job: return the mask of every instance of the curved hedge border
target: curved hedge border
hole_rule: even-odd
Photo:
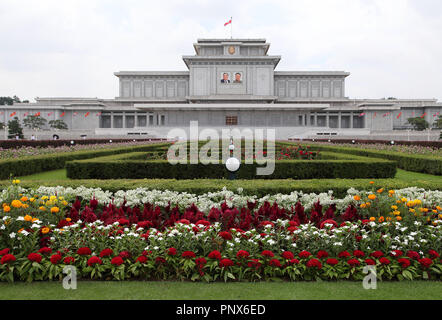
[[[309,145],[311,150],[318,150],[344,153],[362,156],[386,159],[396,161],[399,168],[409,171],[427,173],[435,175],[442,175],[442,158],[434,157],[423,155],[414,155],[401,153],[397,152],[393,153],[386,151],[362,149],[347,147],[336,147],[325,145]],[[279,144],[294,145],[294,143],[281,143]]]
[[[115,154],[127,153],[137,151],[150,151],[163,146],[166,144],[158,144],[157,143],[145,145],[101,150],[83,151],[67,152],[45,155],[20,158],[16,159],[0,160],[0,179],[8,179],[12,173],[13,176],[24,176],[40,172],[64,168],[66,161],[78,159],[86,159]]]

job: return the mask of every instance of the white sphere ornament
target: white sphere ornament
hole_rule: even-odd
[[[226,164],[225,164],[227,169],[231,172],[234,172],[238,170],[240,166],[240,162],[237,158],[233,157],[231,157],[227,159]]]

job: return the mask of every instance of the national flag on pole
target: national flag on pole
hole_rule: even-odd
[[[75,117],[78,113],[79,112],[74,112],[73,114]]]
[[[88,117],[90,113],[91,112],[87,112],[85,115],[85,117]]]
[[[60,117],[62,117],[66,114],[65,113],[66,112],[61,113]]]
[[[401,113],[403,112],[400,112],[397,117],[398,120],[401,116],[403,114]]]
[[[30,113],[26,112],[24,113],[24,117],[25,117]]]
[[[424,113],[421,117],[421,118],[425,118],[425,117],[427,114],[428,113]]]
[[[365,113],[362,113],[358,116],[361,117],[365,116]]]
[[[40,114],[42,113],[38,112],[33,115],[35,116],[40,116]]]
[[[10,117],[12,117],[16,115],[16,112],[14,112],[10,114]]]
[[[232,23],[232,17],[230,20],[225,23],[224,22],[224,26],[226,26]]]
[[[47,114],[49,115],[47,116],[51,116],[53,113],[53,112],[51,112]]]
[[[375,112],[374,115],[375,119],[377,115],[377,112]]]
[[[415,112],[412,112],[412,116],[416,115],[415,114]]]
[[[103,113],[99,112],[95,115],[98,116],[99,116]]]

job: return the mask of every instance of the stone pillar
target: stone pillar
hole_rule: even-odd
[[[353,112],[350,112],[350,128],[354,129],[353,128]]]
[[[314,126],[317,127],[318,126],[317,119],[317,112],[315,112],[314,115]]]
[[[329,128],[329,112],[327,112],[326,115],[326,127]]]
[[[342,128],[341,121],[342,113],[340,112],[338,112],[338,127],[339,129]]]

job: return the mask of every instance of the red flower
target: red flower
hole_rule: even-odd
[[[199,220],[194,224],[199,225],[209,226],[210,224],[210,222],[205,220]]]
[[[159,264],[165,264],[167,261],[162,257],[157,257],[155,260],[156,263]]]
[[[219,266],[223,268],[226,267],[233,266],[234,264],[234,262],[232,260],[228,259],[223,259],[219,262]]]
[[[387,258],[383,257],[382,256],[379,260],[379,261],[382,265],[386,265],[390,264],[391,261]]]
[[[268,258],[274,257],[274,256],[273,252],[268,250],[263,250],[265,251],[262,251],[261,255],[265,257],[270,257]]]
[[[63,263],[66,264],[73,264],[75,262],[75,258],[70,256],[68,256],[64,258]]]
[[[39,249],[38,252],[42,254],[48,254],[52,253],[52,249],[48,247],[43,247]]]
[[[50,260],[52,264],[57,264],[62,260],[62,256],[59,254],[55,254],[51,256]]]
[[[258,259],[251,259],[248,263],[248,267],[250,268],[254,268],[258,269],[261,265],[261,264]]]
[[[297,259],[295,258],[291,260],[287,263],[291,265],[295,264],[299,264],[301,262]]]
[[[363,251],[359,250],[354,250],[353,252],[353,256],[359,258],[361,258],[365,256],[365,253]]]
[[[213,250],[215,251],[210,252],[208,256],[209,259],[216,259],[220,260],[221,258],[221,253],[217,250]]]
[[[365,259],[365,263],[368,265],[376,265],[376,262],[372,259]]]
[[[90,248],[86,247],[82,247],[77,250],[77,254],[80,255],[84,256],[87,255],[91,255],[91,253],[92,253]]]
[[[197,265],[201,267],[204,266],[207,262],[205,258],[203,257],[202,257],[195,259],[196,266]]]
[[[359,260],[355,259],[349,259],[347,262],[350,266],[355,267],[355,266],[359,266],[360,264]]]
[[[232,240],[232,235],[229,233],[231,232],[223,231],[219,233],[219,236],[224,239],[227,240]]]
[[[406,253],[406,254],[409,258],[417,260],[420,259],[420,256],[418,252],[414,251],[411,251],[411,250]]]
[[[303,250],[305,251],[300,252],[299,255],[300,258],[307,258],[312,255],[311,254],[311,253],[307,251]]]
[[[320,261],[314,258],[312,259],[310,259],[306,264],[307,267],[310,268],[314,268],[321,269],[322,267],[322,265]]]
[[[328,258],[326,261],[326,263],[333,266],[339,263],[339,261],[337,259],[333,258]]]
[[[102,264],[102,260],[98,257],[97,256],[93,256],[89,258],[87,262],[88,266],[94,266],[96,264],[100,264],[100,265]]]
[[[391,252],[391,256],[395,257],[399,257],[403,256],[403,252],[400,250],[394,250]]]
[[[120,256],[115,256],[117,257],[112,258],[111,263],[113,265],[119,266],[124,263],[123,257],[122,259]]]
[[[407,258],[400,258],[399,260],[398,258],[398,263],[400,264],[402,268],[406,268],[410,266],[411,263],[409,259]]]
[[[140,256],[135,260],[138,262],[142,263],[142,264],[146,263],[148,259],[147,258],[146,256],[142,255]]]
[[[6,263],[13,262],[17,261],[16,260],[15,256],[11,254],[4,254],[1,259],[0,262],[2,265]]]
[[[422,267],[422,268],[426,269],[430,267],[431,266],[433,262],[432,259],[428,258],[423,258],[418,260]]]
[[[128,219],[122,218],[118,220],[118,223],[121,225],[129,225],[130,223]]]
[[[196,257],[195,253],[192,251],[185,251],[182,253],[182,257],[185,258],[192,258]]]
[[[293,253],[289,251],[286,251],[282,253],[282,257],[285,259],[290,260],[294,259],[294,255]]]
[[[343,251],[339,253],[338,256],[340,258],[346,258],[351,256],[351,254],[347,251]]]
[[[127,259],[131,257],[131,255],[129,251],[121,251],[118,256],[124,259]]]
[[[249,252],[248,252],[244,250],[239,250],[237,253],[237,258],[248,258],[250,256]]]
[[[182,219],[177,222],[180,223],[188,225],[190,224],[190,221],[186,219]]]
[[[0,250],[0,256],[2,256],[8,254],[10,250],[9,248],[4,248],[6,249]]]
[[[322,258],[327,258],[329,255],[327,251],[321,250],[317,253],[317,258],[321,259]]]
[[[383,256],[385,254],[381,251],[376,251],[372,253],[369,255],[375,258],[379,258]]]
[[[274,227],[274,223],[270,221],[264,221],[260,223],[260,226],[264,226],[269,225],[273,227]]]
[[[324,221],[320,223],[320,229],[323,229],[324,228],[326,224],[331,224],[333,225],[332,229],[336,227],[338,227],[338,226],[337,222],[332,219],[327,219],[329,220],[324,220]]]
[[[30,253],[27,258],[31,261],[34,262],[40,263],[42,259],[42,256],[38,253]]]
[[[107,249],[102,250],[100,254],[100,257],[107,257],[112,255],[113,254],[113,250],[109,248],[105,248]]]
[[[433,258],[433,260],[438,258],[441,256],[434,250],[429,250],[429,252],[428,252],[432,260]]]
[[[167,254],[170,256],[175,256],[177,252],[177,251],[176,249],[172,247],[173,248],[169,248]]]
[[[281,264],[279,260],[275,259],[271,259],[269,262],[269,265],[275,267],[281,267]]]

